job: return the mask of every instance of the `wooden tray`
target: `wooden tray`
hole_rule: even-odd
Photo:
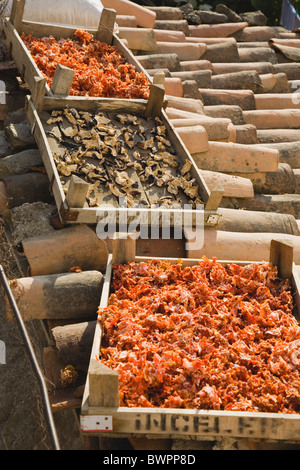
[[[69,94],[73,78],[73,70],[67,67],[58,65],[55,74],[51,88],[50,89],[44,77],[34,61],[31,55],[21,38],[21,34],[31,34],[37,37],[42,37],[51,35],[57,39],[62,38],[72,38],[77,28],[66,27],[52,24],[38,23],[23,20],[24,9],[26,0],[14,0],[12,10],[11,17],[5,19],[3,27],[3,41],[9,53],[16,65],[22,78],[28,86],[33,97],[34,103],[42,106],[42,98],[44,95],[49,96],[64,96],[66,100],[73,98]],[[113,46],[117,48],[123,55],[128,63],[133,65],[136,71],[145,73],[149,80],[150,88],[150,93],[152,88],[152,80],[150,76],[135,58],[131,52],[118,37],[114,32],[116,11],[104,8],[101,17],[97,31],[88,29],[86,31],[93,35],[95,39]],[[80,97],[80,100],[86,100],[86,97]]]
[[[166,439],[198,439],[211,440],[222,437],[291,441],[296,441],[300,439],[300,414],[285,414],[254,412],[239,412],[185,409],[169,409],[130,407],[120,407],[118,393],[118,375],[100,363],[96,358],[99,354],[102,334],[100,323],[97,322],[86,384],[81,409],[81,429],[83,434],[107,437],[142,437]],[[290,279],[292,283],[295,305],[295,315],[299,321],[299,278],[293,262],[293,247],[287,244],[272,240],[270,248],[270,261],[278,267],[279,276]],[[142,262],[150,258],[135,257],[135,241],[124,234],[114,240],[115,255],[110,255],[103,288],[100,308],[106,307],[110,293],[110,287],[112,268],[112,263],[124,263],[128,261]],[[183,266],[197,264],[197,260],[189,259],[183,259]],[[232,261],[236,264],[245,265],[252,262],[242,262]],[[174,262],[178,261],[166,258],[166,261]],[[222,260],[222,264],[233,262]]]
[[[202,224],[208,226],[213,226],[218,223],[219,217],[218,207],[224,191],[220,189],[210,192],[200,172],[179,136],[165,114],[164,110],[159,111],[150,102],[125,100],[97,99],[81,100],[75,97],[67,100],[55,97],[44,97],[42,109],[38,112],[35,107],[32,98],[28,96],[26,100],[27,115],[47,172],[50,184],[61,220],[66,223],[99,223],[99,209],[104,208],[110,213],[114,213],[118,224],[120,214],[127,216],[127,220],[136,214],[136,209],[121,208],[116,203],[116,198],[104,198],[100,195],[100,206],[90,207],[86,204],[87,185],[74,180],[70,182],[67,194],[65,194],[53,157],[53,153],[60,151],[57,146],[57,140],[45,132],[50,130],[46,118],[52,110],[61,110],[68,106],[79,111],[93,111],[98,110],[109,113],[117,113],[130,114],[141,117],[146,123],[156,116],[161,120],[166,128],[166,135],[176,153],[178,161],[183,164],[190,160],[191,165],[190,174],[198,188],[199,196],[203,202],[204,210],[190,210],[191,225],[199,226],[199,216]],[[184,209],[176,211],[176,215],[181,221],[175,222],[174,210],[157,209],[155,213],[158,226],[164,225],[163,216],[169,215],[171,226],[179,225],[184,226],[183,217],[187,217],[187,205]],[[147,223],[151,223],[151,216],[150,209],[139,209],[149,219]]]

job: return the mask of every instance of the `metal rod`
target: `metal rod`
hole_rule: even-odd
[[[42,396],[43,403],[45,408],[45,415],[49,428],[54,449],[55,450],[60,450],[60,446],[57,435],[52,413],[51,406],[45,381],[37,360],[29,337],[24,323],[20,313],[14,297],[12,293],[2,266],[0,264],[0,275],[1,281],[19,327],[20,331],[25,343],[29,356],[31,363],[41,388]]]

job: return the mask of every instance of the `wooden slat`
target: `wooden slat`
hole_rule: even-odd
[[[35,89],[35,77],[42,77],[41,73],[33,60],[31,55],[15,29],[11,22],[6,20],[3,27],[4,39],[4,43],[11,56],[15,63],[20,73],[22,78],[28,85],[31,91]]]
[[[42,111],[43,107],[44,100],[45,94],[46,78],[42,77],[34,77],[35,86],[34,87],[32,94],[32,100],[37,111]]]
[[[80,207],[84,207],[88,193],[89,188],[89,184],[77,176],[73,174],[70,179],[70,183],[68,189],[66,197],[66,202],[68,207],[72,207],[76,208]]]
[[[108,205],[110,214],[114,215],[117,224],[121,216],[130,224],[137,216],[142,217],[143,223],[148,225],[156,223],[158,227],[168,222],[171,226],[175,225],[183,227],[186,220],[189,225],[199,226],[199,223],[207,225],[214,225],[218,220],[217,209],[213,207],[203,214],[203,209],[196,211],[192,209],[188,212],[187,207],[188,197],[182,193],[180,197],[183,205],[182,210],[174,211],[162,209],[150,212],[149,209],[122,209],[118,204],[118,198],[112,194],[108,188],[100,184],[92,196],[98,198],[98,205],[94,207],[73,208],[66,205],[65,194],[69,184],[69,177],[65,177],[64,190],[52,158],[52,152],[62,156],[66,150],[61,130],[71,125],[69,123],[47,124],[50,115],[50,111],[63,109],[67,106],[80,110],[85,110],[91,112],[99,110],[110,119],[114,118],[114,113],[120,112],[133,114],[137,116],[146,130],[151,128],[151,120],[145,119],[146,104],[144,100],[137,102],[129,100],[112,100],[104,98],[97,100],[80,100],[73,98],[64,99],[60,97],[50,97],[44,96],[43,111],[37,114],[32,102],[28,97],[28,114],[29,120],[33,127],[37,129],[38,145],[41,149],[47,172],[61,219],[65,222],[72,223],[98,223],[106,217]],[[159,117],[166,128],[166,135],[179,162],[184,165],[188,159],[191,163],[190,175],[194,178],[199,190],[199,195],[205,205],[209,197],[210,193],[200,171],[196,166],[185,146],[179,136],[175,131],[164,112],[162,111]],[[154,206],[162,196],[166,197],[166,188],[153,187],[148,188],[139,178],[136,171],[130,169],[130,176],[136,181],[141,192],[141,198]],[[175,170],[170,168],[165,170],[171,172],[176,177]],[[129,157],[133,158],[131,150],[127,150]],[[170,221],[163,219],[163,217],[169,217]],[[124,125],[119,123],[120,129]],[[114,213],[110,210],[115,208]],[[209,220],[213,214],[213,219]],[[153,217],[157,217],[154,222]]]
[[[91,435],[111,436],[115,434],[128,437],[132,436],[160,437],[166,439],[194,439],[198,438],[213,439],[230,437],[231,438],[245,438],[275,440],[285,440],[298,441],[300,437],[300,415],[286,415],[270,413],[216,411],[212,410],[155,409],[151,408],[130,408],[120,407],[118,408],[89,408],[87,413],[83,413],[83,408],[81,408],[81,425],[86,427],[83,431]],[[111,417],[113,424],[113,431],[107,432],[95,429],[88,431],[88,422],[91,417],[98,417],[102,415]]]
[[[219,185],[214,189],[212,190],[209,198],[206,205],[207,210],[214,210],[216,211],[219,207],[221,203],[224,194],[224,190],[222,186],[220,185]]]
[[[292,279],[293,271],[293,264],[294,248],[292,243],[287,241],[283,242],[276,240],[271,240],[270,251],[270,262],[278,268],[278,275],[285,279]]]
[[[237,412],[208,410],[180,409],[140,408],[91,406],[90,399],[94,392],[87,381],[84,393],[81,410],[81,425],[83,433],[89,435],[137,437],[145,436],[149,438],[174,439],[214,439],[222,437],[241,438],[270,439],[290,441],[300,440],[300,414],[287,414],[252,412]],[[290,244],[280,243],[274,243],[270,249],[270,259],[277,263],[279,271],[285,263],[284,254],[288,255],[288,262],[282,273],[290,273],[290,261],[291,255]],[[101,301],[100,308],[104,308],[108,303],[110,288],[110,281],[112,273],[113,255],[109,255],[105,284]],[[101,344],[101,327],[99,321],[95,333],[91,359],[99,353]],[[296,267],[293,264],[292,276],[295,292],[299,299],[299,288],[300,284]],[[112,423],[110,433],[106,432],[101,424],[97,429],[97,418],[104,417]],[[244,266],[253,263],[253,261],[239,261],[221,260],[217,261],[224,265],[233,263]],[[182,259],[182,266],[192,266],[199,262],[195,259]],[[123,234],[121,238],[121,249],[122,253],[126,252],[127,235]],[[148,257],[136,256],[134,260],[138,263],[152,259]],[[173,258],[161,258],[165,261],[177,264],[178,260]],[[93,368],[92,374],[97,376],[97,369]],[[101,384],[101,373],[96,380]],[[132,260],[132,251],[130,251],[130,260]],[[120,245],[115,245],[116,250]]]
[[[60,64],[58,64],[56,68],[51,87],[51,90],[54,95],[63,96],[65,97],[69,95],[70,89],[73,81],[74,75],[74,70],[64,66]]]
[[[34,89],[33,77],[36,76],[42,77],[41,72],[36,65],[30,53],[27,49],[20,37],[16,29],[9,19],[6,19],[4,25],[4,38],[7,49],[11,50],[13,58],[19,71],[28,85],[31,91]],[[23,20],[19,30],[26,35],[30,34],[36,37],[42,37],[51,35],[57,39],[64,38],[73,38],[76,28],[72,28],[53,24],[37,23]],[[102,25],[102,33],[106,31],[107,38],[103,37],[104,39],[108,39],[112,45],[118,49],[123,55],[125,59],[128,63],[132,64],[137,72],[143,72],[151,82],[150,76],[137,60],[130,50],[124,44],[113,32],[111,40],[108,37],[108,30],[110,35],[111,28],[107,28]],[[86,29],[86,31],[95,36],[99,33],[95,30]],[[47,96],[52,96],[52,92],[47,84],[46,90]],[[80,101],[85,101],[86,97],[78,97]]]

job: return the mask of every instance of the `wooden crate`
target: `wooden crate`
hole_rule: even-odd
[[[115,198],[109,198],[99,195],[100,207],[89,207],[86,202],[87,184],[73,180],[69,185],[67,194],[64,192],[52,154],[57,151],[57,140],[46,132],[46,127],[49,131],[49,125],[46,124],[52,110],[62,110],[67,106],[82,111],[93,111],[97,110],[109,113],[123,113],[141,117],[146,123],[150,121],[156,113],[150,102],[127,100],[96,99],[82,100],[76,97],[66,100],[56,97],[44,97],[42,110],[37,111],[31,97],[27,96],[26,102],[27,116],[32,127],[32,131],[39,149],[49,178],[50,184],[61,220],[66,223],[96,223],[100,221],[99,212],[103,206],[110,214],[115,214],[115,218],[118,223],[121,214],[129,221],[136,216],[137,209],[123,208],[118,205]],[[190,173],[196,184],[203,206],[199,209],[191,209],[189,215],[193,227],[200,223],[206,226],[213,226],[217,224],[220,215],[218,209],[219,204],[223,194],[223,188],[218,188],[214,191],[210,192],[199,170],[196,166],[185,146],[162,109],[157,115],[166,128],[166,135],[175,151],[178,162],[183,165],[189,160],[191,164]],[[178,226],[186,227],[184,220],[190,207],[186,206],[181,210],[176,211],[164,209],[139,209],[138,213],[143,213],[143,217],[147,218],[149,224],[153,222],[153,215],[155,211],[156,224],[160,226],[164,225],[165,217],[169,217],[171,227]]]
[[[152,439],[179,439],[212,440],[225,437],[238,438],[290,441],[294,442],[300,440],[300,414],[288,414],[253,412],[224,411],[164,408],[120,407],[118,395],[118,375],[97,360],[100,349],[102,332],[100,323],[97,321],[87,380],[81,410],[81,428],[83,435],[110,437],[124,437],[131,438],[146,437]],[[295,305],[295,315],[299,321],[299,289],[300,283],[297,271],[293,262],[293,246],[273,240],[270,247],[270,261],[278,267],[279,276],[290,279],[292,283]],[[100,308],[106,307],[110,293],[110,286],[113,263],[124,263],[128,261],[142,262],[150,258],[135,257],[135,241],[127,237],[125,233],[115,239],[115,250],[109,259],[102,294]],[[183,259],[183,266],[193,265],[197,264],[197,260]],[[236,264],[245,265],[252,262],[233,262]],[[218,262],[225,264],[232,262],[223,260]],[[165,258],[170,262],[178,262],[176,260]]]
[[[62,38],[73,38],[77,28],[66,27],[58,25],[32,22],[23,20],[24,9],[26,0],[14,0],[10,18],[5,19],[3,27],[2,38],[9,54],[15,63],[19,71],[21,77],[28,86],[33,97],[34,103],[42,106],[42,98],[44,95],[49,96],[63,96],[68,100],[70,90],[73,79],[74,72],[70,68],[58,65],[55,74],[51,88],[47,84],[46,79],[42,74],[22,40],[21,34],[30,34],[37,37],[52,36],[57,39]],[[133,65],[136,71],[145,73],[149,80],[150,90],[156,86],[152,84],[152,80],[150,76],[140,64],[132,53],[118,37],[114,32],[116,11],[104,8],[101,17],[97,31],[88,29],[85,30],[93,35],[95,39],[113,46],[119,50],[129,64]],[[80,97],[80,100],[86,100],[86,97]]]

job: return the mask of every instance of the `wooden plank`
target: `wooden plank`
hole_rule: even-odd
[[[68,187],[66,198],[66,202],[69,207],[73,207],[75,208],[80,207],[84,207],[88,193],[89,188],[89,184],[77,176],[73,174],[70,179],[70,183]]]
[[[92,355],[88,372],[89,387],[96,392],[90,398],[91,406],[102,407],[119,407],[119,383],[118,374],[113,371],[95,359],[98,355],[100,350],[100,344],[97,340],[95,354]],[[134,260],[135,256],[136,246],[135,235],[132,233],[118,233],[114,235],[113,244],[113,255],[109,263],[111,265],[115,263],[119,263],[123,264]],[[110,279],[106,277],[104,283],[104,297],[107,303],[109,293]],[[96,334],[101,334],[101,326],[97,325],[96,328]]]
[[[292,278],[291,282],[294,293],[293,299],[294,299],[295,306],[294,311],[294,315],[299,323],[300,321],[300,284],[299,271],[293,262],[293,267]]]
[[[145,99],[135,100],[119,99],[101,98],[89,97],[89,99],[82,100],[82,97],[72,96],[66,98],[51,96],[46,96],[44,102],[44,111],[51,111],[54,109],[62,109],[67,106],[71,108],[72,107],[77,108],[84,111],[101,110],[105,110],[107,112],[117,112],[124,111],[124,107],[128,113],[143,113],[145,109],[146,105]]]
[[[140,437],[167,439],[214,439],[223,437],[240,438],[271,439],[289,441],[300,440],[300,415],[256,412],[248,412],[183,409],[134,408],[120,407],[93,407],[90,403],[90,397],[94,393],[87,381],[84,393],[81,410],[81,428],[83,433],[88,435]],[[291,248],[289,244],[281,243],[275,243],[270,250],[270,258],[279,264],[277,268],[285,264],[284,255],[288,256],[288,266],[283,273],[290,272]],[[105,284],[105,291],[100,304],[100,308],[106,307],[109,297],[113,255],[109,255]],[[99,336],[100,326],[98,326],[98,332],[96,328],[91,358],[99,353],[101,341]],[[199,260],[193,259],[182,259],[182,267],[196,265]],[[105,430],[101,418],[105,417],[112,424],[108,434]],[[144,262],[152,258],[135,256],[135,262]],[[251,261],[234,261],[234,263],[244,266],[253,262]],[[168,258],[161,258],[170,263],[177,263],[178,259]],[[126,234],[121,235],[122,243],[126,244],[128,240]],[[220,264],[228,264],[233,262],[229,260],[220,260]],[[296,268],[293,264],[292,277],[295,281]],[[299,277],[295,283],[298,297]],[[97,370],[93,369],[93,373],[97,375]]]
[[[104,8],[102,11],[97,32],[96,33],[95,38],[100,41],[108,44],[111,45],[112,43],[113,36],[116,18],[116,11],[112,9],[110,9]]]
[[[52,83],[51,88],[50,88],[53,94],[59,96],[68,96],[71,88],[75,72],[74,71],[74,70],[60,64],[58,64],[56,68]]]
[[[94,408],[90,407],[87,414],[81,414],[81,421],[82,431],[91,435],[112,436],[116,433],[127,437],[132,436],[141,436],[177,439],[205,438],[206,440],[220,438],[253,438],[257,439],[298,441],[300,437],[300,415],[286,415],[271,413],[256,413],[203,410],[166,409],[140,408]],[[89,418],[101,417],[101,414],[111,418],[113,425],[109,434],[105,433],[103,429],[90,429],[89,424]]]
[[[34,129],[33,132],[37,145],[40,151],[43,162],[51,185],[51,189],[57,205],[59,208],[64,204],[65,196],[62,187],[59,181],[59,177],[54,161],[52,157],[52,152],[49,145],[46,134],[42,126],[37,112],[30,98],[28,98],[26,102],[27,114],[29,121]]]
[[[113,407],[119,406],[119,391],[118,376],[110,375],[106,375],[107,381],[104,382],[104,388],[108,385],[108,389],[105,390],[107,397],[103,392],[101,377],[98,373],[99,362],[97,359],[99,354],[102,335],[102,329],[100,322],[96,321],[95,334],[92,349],[90,362],[88,370],[88,379],[86,383],[85,392],[89,386],[91,386],[101,390],[94,397],[94,401],[97,403],[103,403],[103,401],[110,402]],[[107,267],[104,280],[99,308],[107,304],[110,293],[110,281],[112,270],[112,255],[109,255],[108,260]],[[111,379],[112,383],[112,389],[109,388],[109,382]]]
[[[209,210],[216,211],[219,207],[222,200],[224,194],[224,190],[222,186],[223,185],[219,185],[214,189],[212,190],[209,198],[206,205],[206,209]]]
[[[153,76],[153,84],[156,85],[164,85],[165,81],[165,72],[163,71],[155,71],[154,75]]]
[[[90,398],[91,406],[114,407],[119,406],[119,379],[118,374],[99,362],[92,358],[89,368],[89,373],[88,378],[90,387],[96,392]]]

